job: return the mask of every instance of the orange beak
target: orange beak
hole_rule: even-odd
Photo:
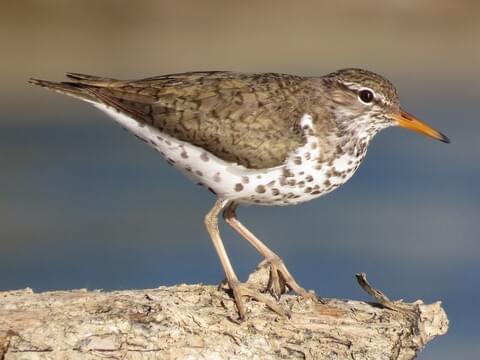
[[[397,121],[398,125],[411,130],[436,139],[445,143],[451,143],[448,137],[416,118],[414,116],[403,110],[401,110],[400,113],[393,115],[393,119]]]

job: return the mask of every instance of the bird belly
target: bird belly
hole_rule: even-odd
[[[170,164],[192,179],[196,183],[206,187],[220,197],[241,203],[278,206],[296,204],[308,201],[330,192],[348,180],[356,169],[354,161],[345,154],[330,163],[322,163],[318,161],[321,150],[317,143],[317,139],[311,131],[313,127],[311,117],[307,115],[302,118],[304,131],[309,133],[305,144],[293,152],[281,166],[263,169],[249,169],[241,165],[225,161],[198,146],[177,139],[147,124],[142,123],[104,104],[96,103],[95,106],[108,114],[123,127],[132,132],[140,139],[152,147]]]

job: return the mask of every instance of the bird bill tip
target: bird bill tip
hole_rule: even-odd
[[[443,133],[439,132],[440,138],[438,140],[445,143],[449,144],[450,143],[450,139],[445,135]]]
[[[450,143],[450,139],[445,135],[417,118],[409,113],[403,110],[393,116],[399,126],[406,128],[413,131],[417,132],[445,143]]]

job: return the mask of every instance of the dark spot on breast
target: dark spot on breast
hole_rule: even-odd
[[[331,183],[328,179],[324,181],[324,185],[327,187],[331,185]]]
[[[210,160],[209,159],[208,154],[204,152],[205,153],[203,153],[200,155],[200,159],[206,162]]]
[[[266,190],[264,185],[258,185],[255,189],[256,192],[259,193],[265,193]]]
[[[312,150],[315,150],[317,147],[317,142],[312,142],[310,146]]]
[[[213,180],[216,182],[220,182],[221,180],[220,173],[218,172],[214,175]]]
[[[303,188],[305,186],[305,182],[303,181],[301,181],[297,183],[297,186],[301,188]]]
[[[288,185],[290,186],[294,186],[296,184],[296,180],[294,179],[289,179],[287,182]]]
[[[279,189],[275,188],[274,188],[271,190],[272,194],[272,195],[276,196],[280,194],[280,193]]]
[[[161,141],[165,141],[164,140],[161,136],[157,136],[157,139]]]
[[[293,163],[297,165],[301,165],[302,164],[302,160],[301,157],[297,156],[295,156],[293,160]]]
[[[201,171],[197,170],[195,172],[197,175],[202,177],[203,175],[203,173]]]
[[[283,172],[283,176],[287,178],[288,177],[293,177],[295,176],[293,172],[288,169],[283,169],[282,174]]]
[[[317,190],[310,193],[313,195],[316,195],[321,194],[321,191]]]
[[[150,143],[155,146],[156,145],[158,144],[153,140],[150,139]]]
[[[275,180],[270,181],[267,185],[269,187],[273,186],[275,184]]]
[[[245,184],[248,184],[249,182],[249,177],[247,176],[242,176],[242,177],[241,181]]]
[[[336,168],[333,168],[331,171],[332,175],[336,177],[341,177],[342,173],[336,170]]]
[[[183,151],[182,151],[180,155],[181,155],[182,158],[187,159],[188,157],[188,156],[187,152]]]
[[[359,157],[364,153],[366,148],[366,144],[364,143],[360,143],[356,149],[356,156]]]
[[[244,187],[243,186],[241,183],[237,183],[237,185],[236,183],[234,189],[237,193],[238,192],[242,191]]]
[[[304,156],[306,160],[310,160],[311,156],[310,152],[306,152],[304,155]]]
[[[305,178],[307,182],[312,182],[314,180],[313,176],[309,175]]]
[[[310,193],[312,190],[312,188],[310,187],[306,187],[308,188],[305,188],[304,192],[306,193]]]
[[[148,142],[142,137],[135,134],[135,137],[140,140],[146,143]]]

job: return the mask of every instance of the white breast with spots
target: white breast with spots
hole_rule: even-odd
[[[248,169],[243,166],[227,162],[197,146],[177,139],[164,133],[153,127],[143,124],[114,109],[103,104],[95,103],[95,106],[114,118],[121,126],[127,129],[151,146],[165,158],[167,162],[177,168],[198,183],[207,187],[221,197],[243,203],[265,205],[287,205],[305,202],[330,192],[348,180],[353,174],[359,164],[358,158],[345,153],[329,164],[322,164],[318,162],[321,150],[317,143],[317,139],[311,116],[306,113],[302,118],[300,123],[307,141],[304,145],[290,154],[285,163],[277,167],[265,169]]]

